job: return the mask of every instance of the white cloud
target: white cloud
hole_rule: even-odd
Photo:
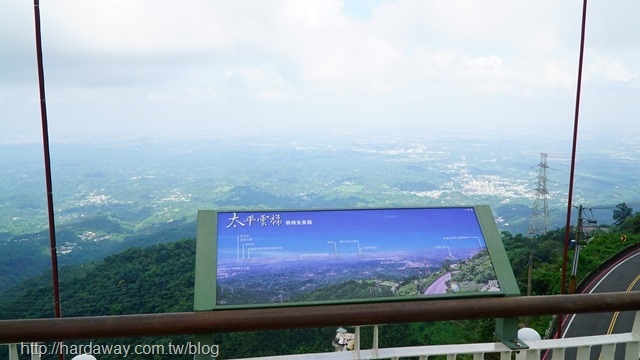
[[[629,83],[637,77],[637,73],[633,73],[630,69],[625,66],[621,60],[612,58],[606,55],[602,56],[599,56],[590,61],[587,67],[587,75],[596,81],[601,82],[616,82]]]
[[[233,43],[233,17],[211,1],[193,0],[181,2],[162,0],[153,1],[149,0],[128,1],[124,0],[96,1],[63,0],[53,3],[44,3],[41,7],[45,35],[52,45],[71,52],[107,54],[119,53],[123,56],[133,56],[148,53],[154,53],[209,50],[214,49],[229,49]]]
[[[113,116],[132,119],[111,121],[112,134],[124,131],[121,124],[148,124],[148,116],[170,128],[200,127],[214,113],[216,119],[277,124],[287,128],[298,122],[320,121],[344,126],[370,123],[419,124],[426,119],[447,118],[440,126],[475,129],[484,119],[469,119],[483,115],[496,129],[519,125],[512,120],[528,113],[528,127],[536,126],[542,131],[572,110],[575,91],[581,4],[544,0],[526,3],[503,0],[476,1],[464,0],[438,1],[404,0],[366,2],[358,8],[339,0],[241,0],[225,1],[191,0],[174,1],[164,0],[62,0],[41,3],[47,89],[53,112],[70,122],[82,123],[78,130]],[[585,77],[602,92],[624,83],[628,92],[616,97],[619,106],[631,108],[637,96],[640,52],[635,45],[640,29],[622,24],[614,17],[629,17],[640,5],[632,0],[624,0],[619,9],[595,3],[589,17]],[[0,2],[0,51],[5,55],[0,66],[0,118],[33,116],[17,108],[25,103],[14,96],[36,86],[31,5],[15,0]],[[90,116],[92,104],[102,112],[99,116]]]

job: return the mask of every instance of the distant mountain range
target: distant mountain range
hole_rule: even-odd
[[[75,264],[97,259],[132,246],[141,246],[195,236],[195,218],[198,209],[226,210],[421,207],[487,204],[493,208],[498,228],[514,233],[526,233],[536,196],[537,174],[540,152],[548,152],[549,228],[564,227],[569,157],[558,150],[558,144],[551,141],[537,144],[541,149],[509,139],[467,138],[435,139],[421,134],[401,138],[362,136],[324,138],[240,139],[166,143],[142,142],[103,144],[54,144],[51,149],[57,244],[60,264]],[[27,277],[38,274],[49,267],[49,242],[41,149],[37,144],[1,144],[0,149],[0,249],[0,291]],[[611,150],[582,154],[576,176],[574,204],[599,205],[587,213],[601,224],[611,223],[613,206],[624,201],[632,207],[637,203],[640,186],[637,169],[639,151],[624,144],[615,144]]]

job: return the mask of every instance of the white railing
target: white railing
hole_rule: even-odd
[[[632,331],[627,333],[544,340],[525,340],[529,348],[525,350],[512,350],[502,343],[481,343],[441,345],[389,348],[377,348],[377,325],[374,329],[373,349],[362,350],[359,345],[359,328],[356,326],[356,343],[354,351],[289,355],[254,358],[245,358],[241,360],[349,360],[372,359],[386,359],[397,360],[410,357],[417,357],[421,360],[426,360],[432,356],[446,356],[448,360],[455,360],[458,355],[472,355],[474,360],[484,359],[485,354],[494,353],[500,354],[500,360],[510,360],[515,352],[517,360],[539,360],[544,352],[548,352],[546,359],[559,360],[565,359],[566,350],[574,348],[576,352],[575,359],[590,359],[592,349],[595,353],[599,349],[599,359],[613,359],[617,347],[625,344],[625,360],[638,360],[640,356],[640,319],[639,312],[636,313]]]
[[[633,328],[627,333],[544,340],[525,340],[529,348],[524,350],[512,350],[502,343],[483,343],[440,345],[391,348],[377,348],[378,326],[374,326],[373,349],[360,349],[360,327],[356,327],[355,347],[353,351],[288,355],[254,358],[245,358],[241,360],[348,360],[373,359],[386,359],[397,360],[410,357],[417,357],[422,360],[426,360],[433,356],[446,356],[447,360],[455,360],[458,355],[472,355],[474,360],[484,359],[485,354],[494,353],[500,354],[500,360],[510,360],[515,352],[517,360],[539,360],[544,352],[548,352],[546,359],[559,360],[565,359],[566,350],[575,348],[575,359],[589,359],[592,351],[599,351],[599,359],[613,359],[617,346],[625,345],[625,360],[638,360],[640,356],[640,312],[636,312]],[[9,360],[19,360],[29,356],[31,360],[41,360],[37,350],[39,343],[14,343],[9,345]]]
[[[531,347],[527,350],[513,351],[501,343],[487,343],[425,346],[394,348],[374,349],[347,352],[304,354],[255,358],[246,358],[242,360],[342,360],[377,359],[390,359],[395,360],[410,357],[416,357],[426,360],[432,356],[443,355],[449,360],[455,360],[458,355],[472,355],[474,360],[484,359],[484,354],[499,353],[501,360],[512,360],[512,354],[516,351],[516,359],[531,360],[539,360],[542,353],[547,350],[552,351],[548,359],[559,360],[565,359],[565,350],[574,348],[578,351],[575,359],[589,359],[592,346],[602,346],[600,359],[613,359],[616,345],[626,344],[626,354],[625,360],[638,360],[640,352],[640,336],[630,333],[561,339],[530,341],[526,343]]]
[[[285,309],[269,308],[153,314],[143,314],[69,318],[0,320],[0,343],[9,344],[10,360],[39,359],[39,355],[30,349],[46,349],[43,342],[71,340],[193,334],[197,336],[216,333],[335,326],[335,318],[356,327],[353,351],[263,357],[262,360],[343,359],[398,359],[412,357],[426,360],[437,355],[445,355],[448,360],[454,360],[461,354],[471,355],[474,360],[485,359],[485,354],[498,353],[502,360],[510,359],[514,356],[519,360],[540,359],[541,354],[546,354],[545,360],[572,358],[575,351],[577,359],[588,359],[591,352],[599,352],[601,360],[613,359],[616,348],[625,347],[625,360],[638,360],[640,351],[640,292],[617,293],[459,299],[429,302],[419,301],[395,303],[349,304],[293,307]],[[528,316],[552,314],[612,312],[614,311],[635,311],[635,317],[631,331],[626,333],[560,339],[530,340],[521,336],[515,325],[513,337],[502,338],[503,343],[491,343],[440,345],[393,348],[378,348],[378,326],[371,324],[384,324],[469,319],[502,318],[506,316]],[[360,348],[360,326],[374,326],[372,349]]]

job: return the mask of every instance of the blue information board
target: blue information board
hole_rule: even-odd
[[[485,206],[458,207],[276,211],[200,211],[198,223],[198,243],[196,273],[196,309],[281,306],[350,302],[390,301],[421,298],[430,299],[477,296],[504,296],[515,281],[489,208]]]

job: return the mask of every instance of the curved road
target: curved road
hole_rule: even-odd
[[[443,275],[437,279],[425,290],[423,294],[425,295],[446,294],[448,286],[447,286],[446,282],[450,280],[452,275],[452,272],[448,272]]]
[[[625,312],[582,314],[566,315],[562,321],[563,337],[573,337],[630,332],[632,327],[636,311],[626,311]],[[599,293],[629,291],[640,291],[640,249],[636,249],[608,267],[603,271],[585,287],[581,293]],[[615,359],[624,359],[624,345],[617,346]],[[593,347],[590,359],[595,360],[599,359],[599,347]],[[575,349],[568,349],[565,354],[565,359],[575,359]],[[542,359],[551,359],[550,354],[545,354]],[[554,338],[559,337],[556,333]]]

